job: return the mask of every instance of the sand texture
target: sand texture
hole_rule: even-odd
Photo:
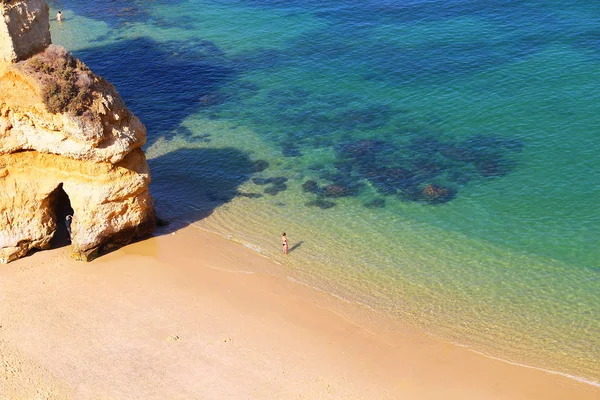
[[[37,253],[0,267],[0,399],[363,399],[600,399],[600,389],[568,378],[491,359],[428,336],[412,328],[388,330],[368,314],[347,312],[338,300],[287,279],[264,274],[271,261],[239,244],[189,226],[173,235],[167,234],[133,244],[85,265],[69,259],[67,247]]]

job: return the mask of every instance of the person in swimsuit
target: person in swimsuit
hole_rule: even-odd
[[[61,13],[60,9],[56,15],[56,19],[58,22],[62,22],[63,18],[62,11]]]
[[[286,254],[288,253],[289,244],[288,241],[285,231],[283,234],[282,232],[282,237],[283,253]]]

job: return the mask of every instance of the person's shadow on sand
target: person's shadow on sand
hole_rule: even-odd
[[[289,247],[288,253],[291,253],[292,252],[301,246],[304,242],[305,241],[300,241],[290,248]]]

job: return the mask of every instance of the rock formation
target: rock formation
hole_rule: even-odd
[[[151,233],[155,225],[153,201],[148,189],[150,180],[149,171],[141,146],[145,143],[145,127],[127,108],[114,87],[61,48],[50,44],[48,6],[45,0],[1,1],[0,6],[0,262],[8,262],[24,255],[33,248],[47,249],[63,216],[59,210],[72,209],[71,238],[73,257],[87,261],[101,253]]]
[[[0,0],[0,15],[3,19],[0,23],[0,62],[15,62],[26,58],[38,52],[43,50],[51,43],[51,39],[49,29],[49,8],[45,0],[30,0],[26,1],[6,0]]]

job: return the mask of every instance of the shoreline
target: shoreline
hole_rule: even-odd
[[[0,366],[0,392],[26,399],[42,389],[48,399],[93,398],[189,398],[200,394],[208,398],[299,398],[462,398],[527,399],[594,398],[600,394],[598,386],[552,371],[516,365],[434,337],[411,326],[398,326],[391,332],[378,323],[383,316],[357,306],[283,276],[274,276],[260,272],[273,267],[286,268],[248,247],[192,225],[170,234],[135,243],[85,265],[69,259],[67,247],[39,253],[0,267],[0,355],[4,355]]]
[[[532,365],[525,362],[512,360],[508,357],[490,354],[484,349],[480,349],[454,340],[437,333],[428,331],[425,327],[420,326],[414,321],[410,321],[398,316],[387,315],[382,311],[368,304],[344,297],[289,275],[278,275],[272,270],[264,270],[260,273],[265,273],[282,279],[286,279],[310,289],[336,299],[335,303],[338,309],[343,308],[347,314],[357,319],[359,324],[372,319],[373,314],[377,316],[377,321],[391,331],[405,329],[409,326],[409,330],[426,335],[437,341],[448,343],[467,350],[481,356],[508,364],[563,377],[594,387],[600,388],[600,380],[594,380],[590,378],[559,370]],[[255,246],[195,224],[191,224],[190,227],[219,237],[230,242],[241,245],[279,267],[283,265],[279,261],[274,259],[272,254]]]

